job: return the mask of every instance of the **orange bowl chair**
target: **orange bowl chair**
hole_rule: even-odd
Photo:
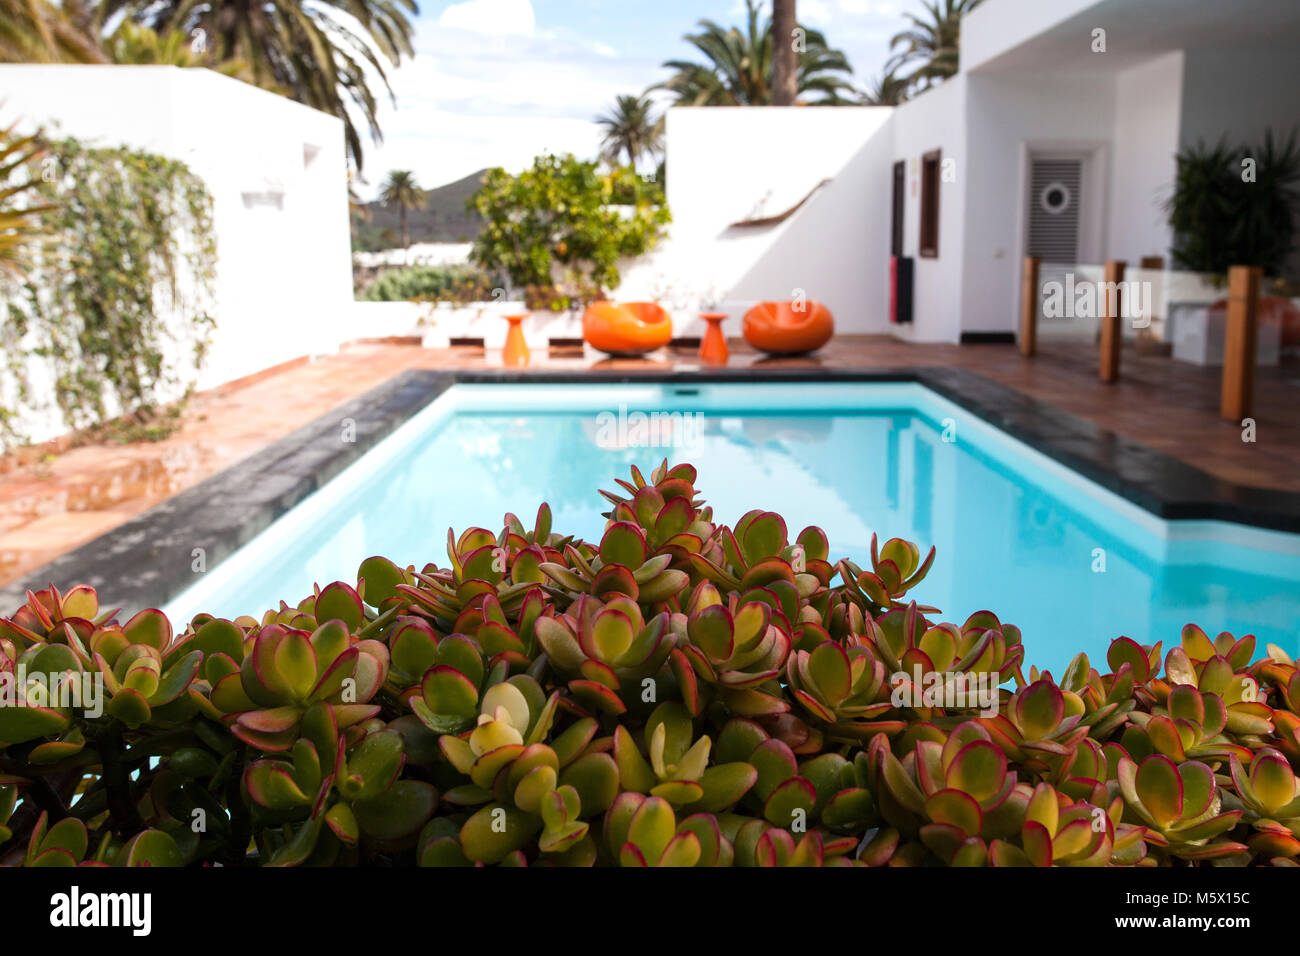
[[[832,336],[834,327],[832,314],[826,306],[818,302],[767,301],[757,304],[744,315],[742,329],[745,340],[755,349],[774,354],[800,354],[814,351],[826,344]]]
[[[642,355],[668,344],[672,336],[672,320],[666,311],[656,303],[646,302],[616,303],[598,300],[585,311],[583,319],[583,335],[586,342],[598,350],[617,355]]]

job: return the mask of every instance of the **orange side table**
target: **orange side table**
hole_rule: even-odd
[[[722,331],[721,324],[728,317],[730,313],[714,312],[702,312],[699,317],[707,323],[708,327],[703,337],[699,353],[700,359],[707,364],[720,365],[725,365],[729,357],[729,352],[725,336]]]
[[[502,316],[510,323],[503,352],[503,360],[505,365],[509,367],[521,367],[529,365],[530,353],[523,334],[522,323],[531,313],[511,314]]]

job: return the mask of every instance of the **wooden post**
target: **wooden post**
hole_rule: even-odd
[[[1039,295],[1040,258],[1035,256],[1024,257],[1022,269],[1022,290],[1021,311],[1018,344],[1020,352],[1028,358],[1036,354],[1037,322]]]
[[[1123,312],[1122,287],[1126,265],[1124,261],[1110,260],[1105,263],[1104,282],[1099,291],[1100,340],[1099,377],[1102,383],[1113,383],[1118,379],[1122,338],[1121,316]],[[1111,289],[1116,289],[1112,309]]]
[[[1257,267],[1235,266],[1229,269],[1229,290],[1226,322],[1224,359],[1221,390],[1221,417],[1237,423],[1251,415],[1253,405],[1258,327],[1257,305],[1262,269]]]

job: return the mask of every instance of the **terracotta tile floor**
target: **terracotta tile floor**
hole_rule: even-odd
[[[15,468],[0,476],[0,585],[126,521],[164,499],[237,462],[346,401],[411,368],[499,368],[500,353],[471,348],[428,350],[413,345],[362,344],[243,386],[201,394],[189,405],[182,428],[163,442],[126,445],[92,445],[71,449],[45,462]],[[1159,357],[1125,353],[1119,383],[1106,387],[1096,381],[1095,349],[1049,345],[1030,361],[1008,345],[912,345],[887,337],[845,337],[811,358],[766,359],[733,341],[731,364],[756,370],[796,367],[869,368],[945,365],[969,369],[1236,483],[1300,491],[1300,366],[1260,369],[1257,387],[1257,442],[1243,443],[1241,427],[1217,419],[1219,370],[1194,367]],[[655,360],[615,360],[573,351],[551,355],[534,350],[535,368],[668,368],[698,365],[693,349],[672,349]]]

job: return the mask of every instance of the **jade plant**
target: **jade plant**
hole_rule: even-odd
[[[1300,860],[1300,667],[1276,646],[1257,659],[1253,636],[1209,635],[1190,623],[1168,649],[1119,637],[1107,648],[1104,673],[1081,652],[1059,676],[1026,665],[1021,631],[986,609],[953,624],[915,597],[936,557],[903,540],[871,541],[869,570],[832,556],[821,528],[792,534],[779,514],[756,509],[725,526],[697,494],[695,468],[668,463],[618,482],[598,542],[555,532],[545,504],[530,527],[511,514],[497,533],[478,527],[448,535],[446,564],[400,567],[379,556],[362,561],[355,580],[328,583],[303,599],[245,616],[172,622],[154,608],[123,616],[86,586],[37,590],[0,625],[0,864],[18,866],[1120,866],[1295,866]]]

